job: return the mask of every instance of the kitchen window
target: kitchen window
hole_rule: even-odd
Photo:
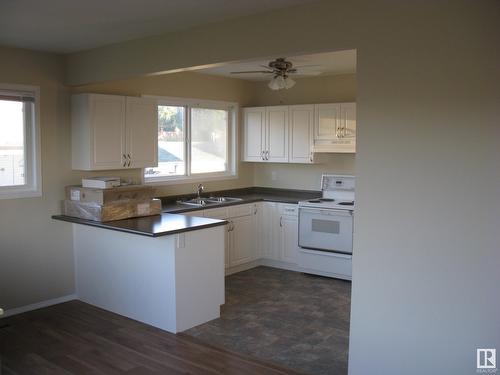
[[[0,199],[19,198],[41,196],[40,138],[38,117],[39,95],[38,87],[19,85],[0,84]]]
[[[144,172],[145,183],[155,183],[194,180],[227,179],[236,175],[235,165],[236,145],[235,138],[236,134],[235,127],[236,111],[237,105],[233,103],[221,102],[203,102],[186,99],[159,99],[158,104],[158,167],[146,168]]]

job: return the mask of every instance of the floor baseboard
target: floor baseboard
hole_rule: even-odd
[[[34,310],[66,302],[73,300],[78,299],[76,294],[68,295],[48,300],[42,301],[32,304],[10,309],[5,310],[3,315],[0,318],[4,318],[15,315]]]

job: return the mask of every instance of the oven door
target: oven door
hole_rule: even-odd
[[[352,211],[346,210],[325,209],[315,208],[299,208],[299,246],[303,248],[337,252],[347,254],[352,254],[353,230],[353,216]]]

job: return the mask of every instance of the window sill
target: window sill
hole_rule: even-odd
[[[169,177],[147,178],[143,177],[143,183],[149,185],[155,186],[170,185],[174,185],[192,183],[214,181],[229,180],[233,180],[238,178],[238,174],[225,174],[223,175],[205,175],[183,176]]]
[[[0,191],[0,200],[3,199],[11,199],[28,198],[41,197],[42,193],[40,189],[31,188],[1,188]]]

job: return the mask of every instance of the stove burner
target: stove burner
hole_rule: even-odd
[[[352,206],[354,205],[354,201],[343,201],[345,202],[340,202],[337,204],[341,205]]]
[[[327,198],[320,198],[319,200],[322,202],[333,202],[334,200],[335,199]]]
[[[307,202],[312,203],[321,203],[321,200],[317,199],[313,199],[315,200],[310,200]]]

